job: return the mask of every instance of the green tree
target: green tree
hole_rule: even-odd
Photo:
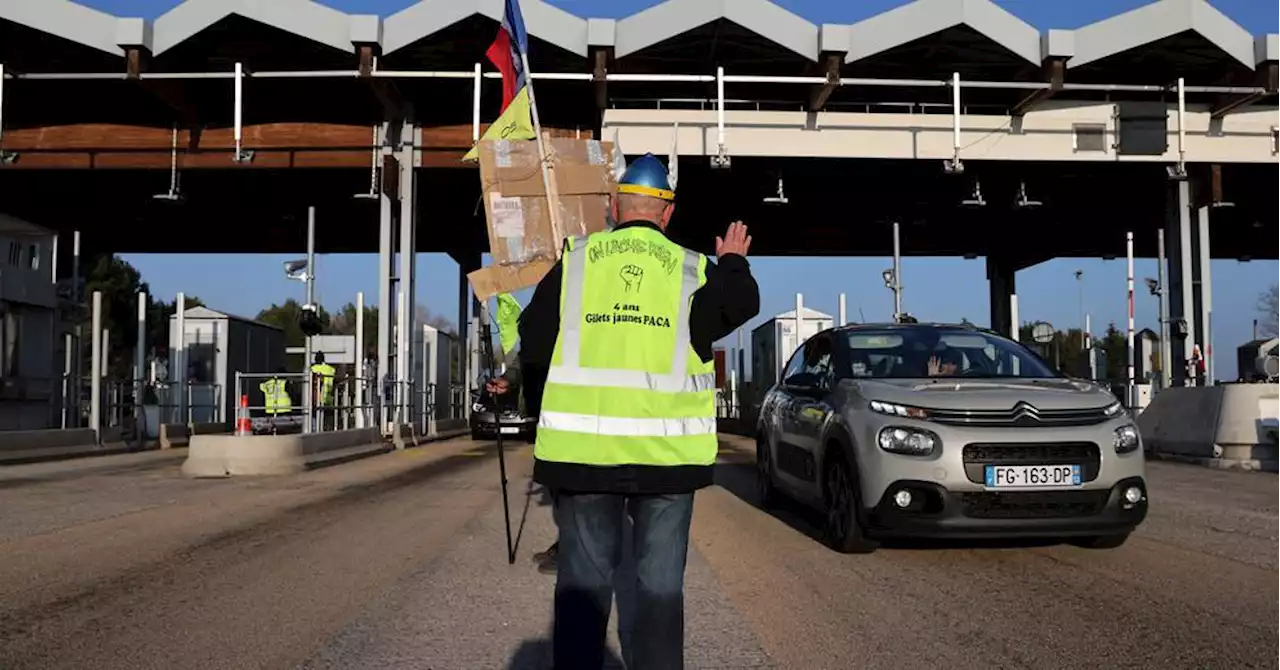
[[[1065,374],[1083,378],[1089,377],[1089,354],[1084,348],[1084,332],[1080,329],[1070,329],[1064,332],[1055,330],[1052,341],[1044,344],[1033,342],[1032,333],[1034,324],[1029,323],[1021,326],[1019,332],[1021,341],[1041,355],[1042,358]]]
[[[81,354],[86,366],[91,357],[92,341],[89,331],[91,327],[93,292],[101,292],[102,328],[110,333],[106,354],[109,375],[123,379],[131,376],[135,349],[139,335],[137,317],[137,293],[147,292],[146,321],[144,348],[148,355],[168,349],[169,317],[176,311],[176,304],[156,300],[151,294],[150,287],[131,264],[110,253],[84,258],[84,282],[83,307],[80,313],[84,336],[81,342]],[[185,299],[188,308],[204,304],[197,297],[191,296]]]
[[[1280,287],[1274,285],[1260,294],[1257,303],[1257,309],[1259,317],[1258,330],[1259,336],[1264,338],[1275,337],[1280,331],[1280,323],[1278,323],[1278,310],[1280,299]]]
[[[1097,344],[1106,351],[1106,368],[1101,377],[1116,384],[1127,381],[1128,354],[1127,337],[1126,333],[1118,330],[1114,323],[1110,323],[1104,336]]]

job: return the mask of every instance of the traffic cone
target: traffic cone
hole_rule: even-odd
[[[241,395],[240,402],[237,414],[236,433],[237,436],[246,436],[252,434],[252,423],[249,415],[247,395]]]

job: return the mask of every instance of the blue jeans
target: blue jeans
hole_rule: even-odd
[[[553,643],[555,670],[600,669],[604,662],[606,637],[614,585],[614,573],[619,564],[623,548],[624,514],[631,517],[636,570],[634,623],[629,670],[680,670],[683,666],[684,627],[683,586],[693,502],[693,493],[666,495],[572,494],[561,492],[556,497],[554,515],[559,531],[559,546]]]

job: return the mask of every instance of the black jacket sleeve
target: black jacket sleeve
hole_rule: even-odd
[[[559,331],[560,321],[560,293],[563,273],[561,263],[557,262],[538,284],[528,305],[523,309],[519,320],[521,383],[526,415],[538,416],[544,388]]]
[[[712,360],[714,343],[748,322],[759,313],[760,305],[759,287],[751,273],[749,261],[744,256],[728,255],[716,262],[708,260],[706,270],[706,283],[694,294],[690,314],[690,331],[691,343],[695,351],[704,362]]]
[[[563,272],[561,263],[557,262],[537,285],[528,305],[523,309],[519,319],[520,355],[521,364],[526,370],[530,367],[549,367],[558,335],[560,323],[560,294]]]

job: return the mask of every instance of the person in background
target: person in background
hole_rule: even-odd
[[[333,421],[334,387],[335,369],[327,363],[323,352],[316,352],[314,356],[314,363],[310,366],[314,415],[318,421],[315,428],[319,431],[331,430]]]
[[[269,421],[271,431],[274,435],[278,431],[277,416],[286,415],[293,413],[292,401],[287,388],[287,382],[283,377],[288,371],[282,366],[277,368],[275,376],[266,380],[259,385],[264,397],[265,412]]]
[[[634,162],[620,180],[612,205],[616,229],[566,241],[565,253],[540,282],[520,321],[521,357],[525,379],[536,370],[547,370],[535,447],[534,480],[555,492],[554,515],[560,538],[554,608],[553,665],[560,670],[602,667],[616,570],[621,553],[626,516],[630,516],[636,569],[632,670],[678,670],[684,666],[684,576],[695,490],[711,485],[717,451],[713,343],[744,324],[759,312],[759,290],[746,259],[751,240],[743,223],[733,223],[716,244],[717,263],[666,238],[676,198],[669,174],[659,159],[647,154]],[[508,391],[508,381],[496,378],[489,385],[495,394]]]
[[[517,386],[521,387],[526,416],[536,418],[540,409],[541,399],[546,380],[546,370],[536,366],[531,375],[526,376],[522,374],[520,361],[517,352],[521,314],[521,308],[513,296],[504,293],[497,296],[496,318],[505,369],[502,376],[509,388]],[[539,572],[546,574],[555,574],[558,545],[557,541],[552,543],[547,550],[533,554],[533,561],[537,564]],[[544,488],[546,494],[554,501],[554,493]],[[496,400],[500,396],[491,389],[487,389]]]

